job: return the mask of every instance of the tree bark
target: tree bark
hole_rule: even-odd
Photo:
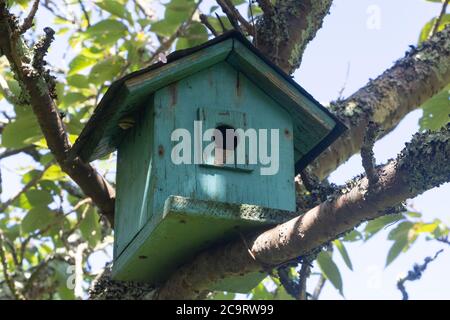
[[[257,30],[257,34],[254,40],[255,45],[270,59],[288,74],[290,74],[300,66],[303,54],[308,44],[315,36],[317,32],[322,26],[323,19],[329,12],[333,0],[279,0],[273,7],[266,3],[263,7],[265,13],[258,26]]]

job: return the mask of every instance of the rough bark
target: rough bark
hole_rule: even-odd
[[[242,274],[266,269],[307,254],[357,226],[362,222],[385,214],[385,209],[394,206],[427,190],[450,180],[450,124],[439,132],[433,133],[416,134],[411,142],[404,149],[398,157],[378,169],[379,180],[376,187],[368,189],[368,181],[365,176],[342,190],[340,194],[314,208],[302,215],[246,241],[249,247],[245,247],[243,240],[237,240],[226,245],[203,253],[196,257],[194,261],[178,270],[157,293],[158,299],[194,299],[198,297],[214,283],[225,276]]]
[[[97,173],[91,165],[84,163],[78,159],[67,161],[67,157],[71,147],[63,124],[54,101],[54,95],[52,91],[51,79],[44,69],[44,62],[40,59],[36,60],[35,57],[44,57],[47,43],[45,39],[40,43],[44,46],[39,47],[39,42],[36,44],[33,58],[30,50],[23,41],[20,35],[20,29],[16,18],[7,11],[5,1],[0,1],[0,51],[8,59],[11,68],[22,89],[23,98],[31,105],[33,111],[36,116],[49,148],[62,169],[78,184],[85,194],[93,200],[103,214],[112,222],[114,214],[114,205],[115,191],[103,177]],[[52,32],[46,29],[47,36]]]
[[[258,21],[257,30],[257,34],[254,40],[255,45],[270,59],[288,74],[290,74],[300,66],[302,57],[307,45],[315,36],[317,32],[322,26],[323,19],[329,12],[333,0],[280,0],[272,7],[265,1],[260,1],[260,3],[264,3],[263,8],[265,12],[262,18]]]
[[[391,68],[346,99],[332,103],[332,111],[350,128],[337,141],[318,157],[310,167],[315,174],[321,178],[325,177],[350,157],[360,151],[369,121],[374,121],[385,135],[394,129],[403,117],[411,111],[419,107],[430,98],[450,83],[450,25],[425,42],[417,49],[413,48]]]

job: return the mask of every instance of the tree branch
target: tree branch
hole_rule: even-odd
[[[68,154],[71,147],[63,124],[52,96],[50,79],[47,72],[35,68],[30,61],[31,51],[24,43],[20,37],[16,36],[18,29],[15,18],[7,9],[5,1],[0,0],[0,35],[0,48],[7,58],[14,73],[22,89],[27,95],[28,100],[36,116],[49,148],[60,166],[80,187],[86,195],[91,198],[99,208],[102,214],[106,216],[111,223],[113,222],[115,193],[113,189],[105,179],[95,171],[93,167],[83,162],[78,158],[72,161],[68,161]]]
[[[364,221],[383,215],[385,207],[390,207],[450,180],[450,123],[439,132],[416,134],[396,159],[389,162],[378,170],[380,188],[368,193],[368,181],[366,177],[356,180],[352,185],[339,194],[302,215],[263,233],[247,241],[252,254],[250,255],[242,240],[238,240],[200,254],[191,262],[179,269],[159,290],[157,299],[189,299],[196,298],[214,283],[224,277],[263,270],[262,265],[279,265],[284,262],[306,254],[343,234],[351,230]]]
[[[405,281],[415,281],[420,279],[423,273],[426,269],[429,263],[435,260],[439,255],[439,254],[443,252],[443,249],[441,249],[432,257],[426,257],[423,264],[421,265],[416,264],[412,267],[414,268],[408,272],[407,276],[398,280],[397,285],[398,288],[402,294],[402,300],[408,300],[408,294],[404,285]]]
[[[52,164],[51,162],[45,166],[43,170],[39,172],[39,174],[34,177],[14,196],[5,202],[0,205],[0,212],[3,212],[13,203],[24,193],[25,193],[30,189],[36,185],[42,177],[46,171],[51,165]]]
[[[200,21],[210,30],[213,35],[217,37],[219,34],[216,29],[212,26],[208,19],[208,17],[204,14],[200,14]]]
[[[246,32],[250,35],[255,35],[255,31],[253,27],[238,11],[230,0],[216,0],[217,4],[218,3],[222,10],[227,16],[234,28],[242,33],[242,31],[239,25],[239,23],[242,25]]]
[[[328,13],[333,0],[281,0],[276,2],[276,6],[269,7],[268,1],[258,1],[264,12],[263,18],[258,21],[257,30],[256,45],[264,54],[288,74],[292,73],[296,69],[300,66],[303,54],[307,45],[315,36],[317,32],[322,26],[323,19]]]
[[[363,144],[363,140],[369,122],[372,121],[376,123],[382,133],[381,137],[394,129],[402,118],[411,111],[419,107],[431,97],[442,90],[450,81],[450,25],[427,41],[426,41],[417,49],[413,49],[403,58],[397,61],[394,66],[386,71],[376,79],[371,81],[365,86],[346,99],[332,103],[331,107],[333,112],[347,125],[348,130],[315,160],[310,168],[318,177],[322,179],[353,155],[359,152]]]
[[[377,136],[377,126],[374,122],[369,122],[361,150],[362,164],[366,173],[370,186],[375,185],[378,181],[378,177],[375,166],[376,163],[375,160],[373,149]]]
[[[38,10],[39,6],[39,1],[41,0],[35,0],[30,11],[29,15],[25,18],[23,23],[20,27],[19,29],[19,33],[22,34],[24,33],[33,26],[33,21],[36,14]]]

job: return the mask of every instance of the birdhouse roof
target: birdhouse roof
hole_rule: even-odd
[[[154,92],[168,85],[221,62],[225,61],[247,77],[258,87],[277,102],[279,106],[289,113],[293,120],[294,144],[296,159],[295,171],[297,173],[305,167],[334,141],[345,130],[345,126],[332,114],[299,85],[288,75],[270,61],[241,34],[235,31],[230,31],[199,46],[184,50],[177,51],[167,56],[167,61],[161,61],[141,70],[132,73],[112,83],[73,146],[70,157],[79,157],[84,161],[91,161],[103,157],[116,150],[123,134],[122,129],[117,125],[121,119],[135,112],[146,103]]]

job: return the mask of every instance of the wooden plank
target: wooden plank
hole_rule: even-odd
[[[149,212],[152,208],[154,179],[156,178],[152,173],[153,147],[154,149],[154,128],[153,101],[149,100],[145,108],[140,109],[135,126],[124,133],[125,139],[119,146],[118,151],[116,187],[117,188],[115,206],[115,228],[114,255],[118,256],[131,241],[140,229],[147,223]]]
[[[273,99],[292,116],[294,123],[294,137],[296,153],[296,161],[306,154],[320,142],[336,125],[336,121],[323,111],[319,105],[304,95],[299,90],[289,83],[277,72],[269,66],[239,41],[235,41],[233,51],[227,59],[229,63],[242,72]]]
[[[270,209],[258,206],[231,204],[209,201],[194,200],[189,198],[172,196],[165,201],[163,220],[159,223],[149,222],[139,233],[135,240],[116,260],[113,267],[113,279],[143,281],[155,284],[161,283],[179,267],[190,260],[198,253],[206,247],[239,237],[239,232],[244,234],[260,229],[268,228],[274,225],[282,223],[297,216],[294,212]],[[238,281],[222,282],[223,288],[237,292],[247,292],[266,275],[261,274],[255,283],[255,275],[250,275],[248,283],[245,276]]]

